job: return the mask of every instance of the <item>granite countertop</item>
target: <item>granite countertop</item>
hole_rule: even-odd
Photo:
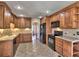
[[[12,40],[18,36],[18,35],[22,33],[22,34],[26,34],[24,33],[29,34],[32,32],[24,31],[19,31],[17,32],[12,32],[12,34],[10,35],[5,35],[1,37],[0,36],[0,41]]]
[[[6,35],[0,38],[0,41],[3,41],[12,40],[18,36],[18,34],[14,35],[9,35],[11,36]]]
[[[73,37],[61,36],[57,36],[55,37],[62,38],[62,39],[73,43],[78,42],[79,42],[79,38]]]

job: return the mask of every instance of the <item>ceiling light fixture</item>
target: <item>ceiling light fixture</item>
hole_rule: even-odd
[[[47,15],[49,12],[50,11],[46,11]]]
[[[19,10],[22,10],[24,8],[20,6],[17,6],[18,11]]]
[[[21,14],[20,16],[23,17],[25,15]]]
[[[42,18],[42,16],[37,17],[40,18]]]

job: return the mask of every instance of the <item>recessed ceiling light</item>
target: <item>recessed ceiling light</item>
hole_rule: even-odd
[[[40,18],[42,18],[42,16],[37,17]]]
[[[49,12],[50,11],[46,11],[47,15]]]
[[[18,11],[19,10],[22,10],[24,8],[20,6],[17,6]]]
[[[20,16],[23,17],[25,15],[21,14]]]

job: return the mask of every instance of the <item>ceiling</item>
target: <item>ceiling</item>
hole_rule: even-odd
[[[18,16],[23,16],[27,17],[38,18],[39,16],[43,16],[50,15],[55,12],[73,3],[75,2],[73,1],[5,1],[12,10],[12,12]],[[20,6],[22,8],[20,10],[16,8],[18,7],[16,6]]]

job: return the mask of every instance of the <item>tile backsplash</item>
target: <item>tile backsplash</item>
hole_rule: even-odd
[[[79,34],[78,36],[79,32],[79,29],[63,29],[63,36],[75,37],[79,37]]]

